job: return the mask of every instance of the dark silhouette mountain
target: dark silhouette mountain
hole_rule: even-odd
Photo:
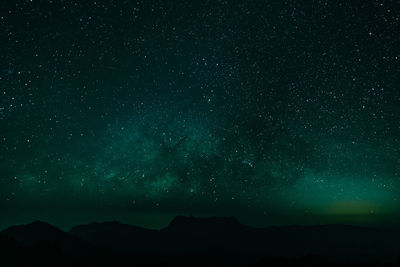
[[[4,262],[10,262],[14,260],[18,255],[21,248],[19,244],[13,239],[4,235],[0,235],[0,266],[4,266]]]
[[[86,244],[72,237],[60,229],[47,223],[39,221],[37,221],[24,225],[13,226],[0,232],[0,266],[55,266],[69,266],[76,265],[81,261],[75,260],[79,258],[83,259],[84,257],[93,255]]]
[[[399,234],[395,231],[343,225],[296,226],[255,228],[243,225],[235,217],[221,217],[201,218],[178,216],[172,220],[166,228],[159,230],[151,230],[114,221],[76,226],[65,232],[49,224],[38,221],[26,225],[14,226],[0,232],[0,266],[23,266],[27,264],[37,266],[53,266],[55,261],[62,260],[62,263],[54,265],[115,266],[128,266],[149,264],[179,266],[196,265],[240,265],[263,266],[332,266],[336,264],[363,262],[365,267],[367,263],[394,262],[400,253]],[[13,265],[9,262],[18,263]]]
[[[0,232],[1,235],[12,240],[18,244],[18,253],[30,258],[36,258],[40,261],[47,259],[52,255],[51,258],[63,258],[65,263],[69,262],[69,258],[75,258],[90,257],[97,253],[95,248],[86,242],[76,237],[71,235],[56,227],[45,222],[39,221],[35,221],[25,225],[19,225],[10,227]]]
[[[116,221],[111,222],[95,223],[84,225],[75,226],[68,231],[68,234],[75,236],[92,244],[98,246],[113,250],[124,251],[131,251],[133,250],[141,252],[147,251],[151,251],[158,245],[158,231],[121,223]]]
[[[34,222],[24,225],[13,226],[1,232],[2,234],[11,238],[15,240],[19,243],[23,245],[30,245],[35,242],[40,241],[58,241],[71,238],[67,233],[66,233],[60,229],[47,223],[39,221],[34,221]]]
[[[184,232],[189,233],[205,231],[209,231],[213,232],[220,231],[240,231],[248,227],[239,223],[239,221],[234,217],[216,217],[202,218],[198,218],[191,216],[188,217],[184,216],[177,216],[171,221],[167,227],[162,230],[168,232]]]
[[[314,226],[302,226],[270,227],[256,230],[258,238],[269,240],[269,245],[257,244],[258,248],[264,247],[270,256],[298,256],[311,254],[324,256],[338,260],[357,259],[367,259],[374,260],[379,259],[394,260],[399,253],[399,246],[398,242],[399,234],[395,231],[384,230],[362,227],[343,225],[318,225]]]
[[[248,241],[249,235],[252,228],[239,223],[235,217],[221,217],[199,218],[194,217],[176,216],[166,228],[160,230],[160,233],[164,248],[163,252],[168,255],[173,255],[180,258],[182,254],[194,259],[199,263],[210,264],[202,261],[212,259],[212,262],[218,264],[239,262],[243,262],[242,258],[249,259],[248,252],[244,249]]]
[[[231,241],[237,237],[248,233],[252,228],[239,223],[235,217],[220,217],[200,218],[180,216],[176,216],[167,227],[161,230],[161,233],[165,236],[170,236],[174,239],[179,238],[183,238],[187,240],[191,239],[200,240],[211,241],[215,243],[218,240],[225,243],[225,241]]]

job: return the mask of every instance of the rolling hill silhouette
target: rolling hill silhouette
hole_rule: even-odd
[[[169,265],[174,266],[203,265],[285,266],[304,265],[317,266],[361,262],[375,264],[382,262],[393,265],[400,254],[400,236],[397,231],[342,225],[297,226],[254,228],[241,224],[235,217],[219,217],[203,218],[176,216],[168,226],[160,230],[153,230],[121,223],[116,221],[75,226],[66,232],[49,224],[38,221],[25,225],[14,226],[0,232],[0,266],[23,266],[27,264],[35,266],[102,266]]]
[[[35,221],[25,225],[14,226],[10,227],[1,232],[3,235],[13,239],[22,245],[31,245],[36,242],[41,241],[56,241],[61,242],[65,240],[71,239],[70,235],[58,228],[54,226],[44,222],[40,221]]]

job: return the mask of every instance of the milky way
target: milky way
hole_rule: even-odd
[[[253,1],[247,2],[207,1],[32,1],[0,3],[0,67],[0,213],[0,227],[40,218],[66,228],[76,222],[116,219],[152,227],[161,227],[175,214],[233,215],[252,225],[341,222],[391,224],[398,220],[400,204],[400,69],[399,4],[394,1],[365,1],[358,3],[319,1]]]

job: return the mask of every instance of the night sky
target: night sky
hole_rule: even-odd
[[[94,1],[60,0],[17,0],[0,2],[0,227],[41,219],[65,228],[77,223],[117,219],[124,222],[157,228],[164,226],[178,213],[205,216],[235,215],[242,222],[255,226],[268,225],[336,223],[387,225],[400,221],[400,27],[399,2],[379,0],[349,1],[306,0],[268,1],[160,1],[98,0]]]

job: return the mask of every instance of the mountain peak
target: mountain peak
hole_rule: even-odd
[[[22,225],[13,226],[6,229],[1,232],[1,233],[18,241],[22,243],[31,243],[37,240],[57,240],[65,238],[67,234],[60,229],[48,223],[38,220],[37,220],[30,223]]]
[[[13,226],[6,229],[2,232],[22,231],[34,230],[35,231],[42,231],[42,230],[46,231],[50,231],[63,232],[63,231],[56,227],[46,222],[38,220],[35,220],[35,221],[25,224]]]
[[[26,226],[39,227],[43,227],[56,228],[56,227],[46,222],[40,220],[36,220],[32,222],[25,225]]]

